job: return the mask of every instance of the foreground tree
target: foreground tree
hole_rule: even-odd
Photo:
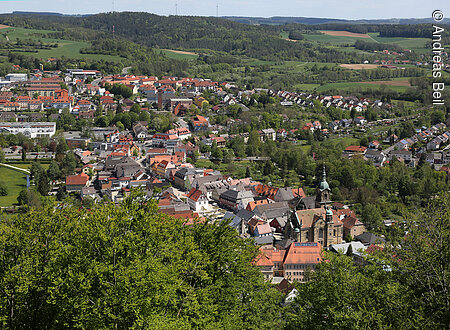
[[[199,223],[191,225],[158,213],[156,203],[144,201],[141,196],[134,194],[119,207],[111,203],[88,210],[69,206],[34,209],[24,215],[3,219],[0,224],[0,321],[3,327],[22,328],[82,327],[87,328],[142,328],[189,329],[244,328],[248,329],[271,328],[278,326],[278,294],[265,283],[259,270],[250,263],[258,253],[251,242],[238,238],[235,231],[226,224],[214,225]]]
[[[420,212],[407,222],[406,227],[407,235],[397,241],[385,252],[389,255],[395,255],[391,263],[399,281],[412,289],[416,298],[413,303],[424,308],[428,317],[426,326],[433,327],[450,327],[450,225],[450,194],[443,194],[431,202],[428,208],[422,212]]]
[[[367,256],[366,265],[358,266],[346,255],[325,254],[325,259],[310,276],[311,281],[298,287],[298,298],[286,310],[287,329],[372,329],[377,328],[410,329],[415,328],[448,329],[450,323],[449,290],[450,231],[450,195],[443,195],[432,201],[428,208],[403,224],[397,226],[396,231],[400,231],[403,235],[390,235],[396,239],[387,243],[384,249]]]

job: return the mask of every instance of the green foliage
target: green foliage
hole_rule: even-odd
[[[62,208],[48,207],[1,221],[0,237],[2,248],[0,268],[0,320],[4,328],[34,327],[105,328],[199,328],[203,329],[232,328],[260,329],[279,327],[279,294],[265,283],[259,269],[250,263],[258,253],[252,242],[238,238],[234,230],[225,223],[218,225],[200,224],[188,225],[162,214],[158,214],[155,202],[144,202],[141,195],[132,194],[120,207],[113,204],[99,205],[90,210],[80,209],[66,205]]]
[[[450,323],[450,294],[448,290],[448,285],[450,278],[449,262],[450,258],[450,248],[448,243],[450,239],[450,195],[442,193],[431,201],[427,208],[410,216],[405,226],[406,236],[397,236],[392,245],[386,248],[387,262],[392,264],[394,272],[400,283],[411,288],[416,298],[410,305],[425,309],[427,317],[427,327],[432,328],[446,328]],[[395,258],[388,257],[395,254]]]
[[[328,262],[322,262],[311,275],[311,281],[297,286],[299,292],[296,300],[287,310],[287,324],[286,329],[339,329],[412,328],[423,321],[423,311],[420,307],[412,306],[409,299],[413,295],[410,289],[400,284],[392,272],[386,271],[378,264],[370,264],[364,267],[358,266],[347,256],[328,253],[324,256]]]
[[[35,190],[31,188],[29,189],[23,189],[19,194],[17,198],[18,205],[25,206],[32,208],[37,208],[41,207],[42,203],[42,201],[39,193]]]

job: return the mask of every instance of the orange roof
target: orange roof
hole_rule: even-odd
[[[247,208],[248,211],[253,211],[256,206],[261,205],[268,204],[268,200],[267,199],[263,199],[263,200],[252,201],[248,203]]]
[[[293,187],[292,192],[294,196],[295,197],[299,197],[303,198],[307,196],[306,195],[303,190],[302,188],[298,188],[296,189],[294,188]]]
[[[198,199],[204,194],[201,191],[195,188],[192,188],[188,194],[187,197],[192,200],[196,202],[198,201]]]
[[[349,147],[345,148],[345,151],[350,152],[364,152],[367,148],[363,146],[347,146]]]
[[[322,248],[320,243],[312,242],[303,242],[305,243],[293,242],[289,247],[286,253],[284,260],[284,264],[318,264],[322,259],[321,254]]]
[[[348,217],[342,220],[344,228],[350,229],[354,227],[356,225],[362,225],[362,221],[361,223],[357,218],[353,217]]]
[[[84,185],[88,182],[89,178],[90,177],[86,174],[82,173],[83,174],[68,176],[66,178],[66,185]]]

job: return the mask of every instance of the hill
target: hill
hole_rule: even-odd
[[[406,18],[376,19],[350,20],[346,19],[323,18],[301,17],[282,17],[276,16],[267,18],[261,17],[252,17],[230,16],[224,16],[223,18],[242,23],[249,24],[267,24],[271,25],[296,24],[305,24],[309,25],[324,24],[334,23],[351,24],[399,24],[403,25],[410,24],[419,24],[432,23],[434,22],[432,18],[412,18],[404,19]],[[442,23],[446,24],[450,24],[450,19],[445,17]]]

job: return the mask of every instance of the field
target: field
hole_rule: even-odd
[[[55,32],[48,30],[41,30],[9,27],[1,30],[1,34],[6,34],[10,41],[27,39],[39,40],[46,43],[57,43],[59,47],[51,49],[38,50],[34,53],[24,53],[27,54],[31,54],[36,57],[45,59],[47,58],[64,56],[69,58],[84,59],[82,58],[96,60],[102,59],[106,61],[111,61],[118,62],[122,60],[121,56],[117,56],[94,54],[81,54],[80,50],[90,45],[88,42],[74,41],[57,39],[47,38],[45,37],[47,33]],[[17,51],[18,54],[23,52]]]
[[[374,42],[390,44],[395,44],[405,49],[413,50],[418,53],[421,54],[429,52],[431,50],[426,48],[426,44],[429,40],[425,38],[412,38],[394,37],[390,38],[386,37],[380,37],[378,32],[365,34],[359,33],[355,33],[344,31],[319,31],[323,34],[304,34],[305,40],[314,41],[321,43],[325,43],[336,46],[349,45],[353,45],[356,40],[372,41]],[[359,51],[352,47],[341,48],[345,51]]]
[[[0,167],[0,183],[4,185],[8,192],[8,196],[0,196],[0,207],[7,207],[11,206],[17,202],[17,198],[19,193],[22,189],[26,188],[26,176],[25,174],[15,170],[3,167]]]
[[[353,82],[331,83],[325,84],[317,88],[316,87],[317,92],[324,92],[332,89],[336,89],[342,91],[342,92],[346,91],[350,91],[350,92],[356,88],[365,89],[373,89],[386,88],[394,90],[401,92],[405,91],[409,87],[409,82],[406,80],[394,80],[392,81],[380,81],[358,82]]]
[[[323,34],[304,34],[304,36],[305,40],[318,42],[319,43],[327,43],[333,45],[353,45],[355,41],[359,39],[366,40],[368,39],[366,38],[356,37],[334,36]]]
[[[374,69],[380,66],[381,65],[369,64],[341,64],[340,66],[344,68],[356,70],[367,69]]]
[[[332,36],[345,37],[365,38],[370,38],[370,36],[368,34],[356,33],[345,31],[320,31],[321,33]]]
[[[337,46],[344,45],[353,45],[357,39],[368,41],[366,40],[371,40],[376,42],[371,36],[367,34],[355,33],[344,31],[321,31],[320,30],[321,34],[304,34],[305,39],[311,41],[315,41],[321,43],[326,43]],[[350,50],[355,51],[355,49],[353,48]]]
[[[411,85],[409,81],[407,80],[393,80],[389,81],[375,81],[357,82],[360,84],[370,84],[379,85],[398,86],[403,86],[410,87]]]
[[[193,60],[197,58],[198,54],[192,52],[176,50],[164,49],[154,49],[155,52],[161,51],[164,54],[169,58],[180,60]]]
[[[405,49],[409,49],[419,53],[425,53],[431,50],[426,48],[426,43],[431,40],[424,38],[413,38],[393,37],[389,38],[385,37],[379,37],[379,33],[369,33],[370,36],[376,41],[380,43],[395,44]]]

